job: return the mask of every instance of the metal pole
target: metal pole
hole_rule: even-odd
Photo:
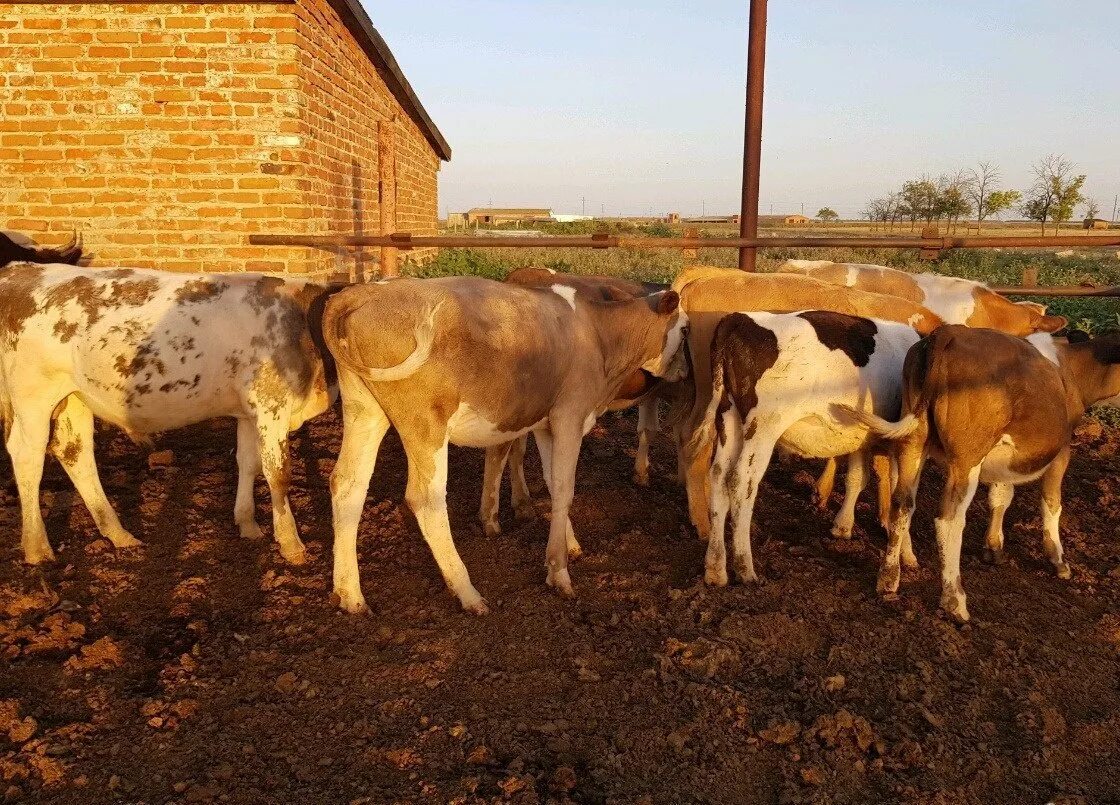
[[[765,58],[767,0],[751,0],[748,53],[748,73],[747,77],[742,196],[740,227],[740,237],[744,239],[757,239],[758,229],[759,180],[760,168]],[[739,252],[739,269],[746,271],[754,271],[756,266],[756,247],[744,247]]]

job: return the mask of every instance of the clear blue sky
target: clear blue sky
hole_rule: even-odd
[[[406,2],[363,2],[454,152],[440,174],[440,214],[483,205],[552,207],[557,212],[579,213],[585,196],[587,213],[731,213],[739,208],[748,0],[566,0],[429,0]],[[1120,1],[1086,0],[1070,4],[1041,0],[770,0],[761,210],[814,212],[827,203],[845,216],[857,214],[866,201],[923,172],[935,175],[988,159],[1001,166],[1007,187],[1028,184],[1030,163],[1049,152],[1064,153],[1089,177],[1085,188],[1108,215],[1120,186]]]

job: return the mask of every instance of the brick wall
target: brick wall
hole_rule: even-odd
[[[436,229],[436,156],[412,120],[404,114],[330,7],[308,0],[306,6],[282,3],[181,5],[0,4],[0,227],[27,232],[44,244],[60,243],[75,229],[82,232],[99,265],[123,263],[180,270],[328,271],[348,267],[329,255],[306,249],[247,246],[250,232],[353,233],[357,213],[367,232],[378,232],[376,119],[398,117],[398,228],[420,233]]]

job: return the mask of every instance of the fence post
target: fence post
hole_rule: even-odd
[[[686,247],[682,249],[682,257],[687,266],[690,261],[694,261],[698,259],[698,249],[694,248]],[[695,227],[689,227],[684,230],[684,237],[689,238],[699,238],[699,230]]]
[[[935,261],[939,259],[941,246],[939,230],[937,226],[926,226],[921,231],[921,239],[928,241],[939,241],[936,243],[923,243],[919,255],[919,259],[926,261]]]
[[[1021,287],[1036,287],[1038,283],[1039,268],[1036,266],[1028,266],[1023,269],[1022,274]]]
[[[391,119],[377,122],[377,144],[379,188],[380,229],[382,235],[392,235],[396,228],[395,121]],[[380,258],[380,273],[382,277],[393,277],[398,275],[398,253],[395,247],[382,247]]]

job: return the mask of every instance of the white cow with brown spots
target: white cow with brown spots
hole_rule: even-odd
[[[391,424],[398,430],[409,463],[406,499],[448,585],[466,610],[481,614],[488,611],[455,548],[449,526],[446,502],[448,444],[481,447],[504,444],[532,431],[542,452],[542,466],[553,500],[547,556],[547,583],[566,595],[572,594],[567,553],[575,538],[567,515],[574,493],[576,464],[583,436],[617,396],[621,385],[639,368],[671,380],[684,372],[680,348],[688,318],[678,309],[678,296],[671,291],[622,302],[593,301],[562,285],[537,290],[468,276],[427,280],[402,279],[344,289],[327,302],[323,328],[325,342],[338,362],[344,421],[343,444],[331,482],[335,529],[334,592],[341,607],[352,612],[364,610],[356,552],[357,531],[379,445]]]
[[[911,522],[920,475],[927,456],[946,467],[946,482],[935,527],[942,567],[942,609],[960,623],[970,619],[960,575],[960,550],[967,509],[980,483],[988,483],[992,517],[987,536],[988,556],[999,562],[1003,551],[1003,518],[1017,485],[1042,479],[1043,548],[1062,579],[1071,576],[1060,542],[1061,485],[1070,457],[1070,442],[1074,427],[1088,407],[1096,403],[1120,404],[1120,336],[1114,335],[1064,344],[1043,333],[1021,339],[991,330],[946,325],[910,349],[904,367],[904,416],[896,423],[862,411],[853,414],[885,438],[897,440],[899,479],[894,496],[888,549],[879,574],[878,591],[892,595],[899,589],[899,553],[909,550]]]
[[[101,487],[93,457],[94,416],[119,427],[139,443],[150,443],[150,434],[221,416],[237,418],[239,477],[234,517],[244,537],[260,537],[254,518],[253,481],[263,468],[272,495],[274,535],[283,556],[294,564],[304,561],[304,551],[288,502],[288,433],[327,408],[338,387],[329,388],[328,367],[314,341],[309,321],[317,318],[329,288],[259,275],[194,275],[128,268],[95,270],[59,265],[16,264],[0,270],[0,409],[22,506],[24,558],[31,565],[54,557],[40,512],[39,487],[47,448],[59,458],[101,531],[118,549],[140,544],[124,529]]]
[[[868,460],[877,438],[868,426],[834,410],[841,403],[891,418],[901,407],[901,370],[907,351],[921,336],[906,324],[815,310],[796,313],[732,313],[718,322],[711,349],[712,394],[705,420],[695,434],[691,451],[712,455],[709,473],[711,515],[705,577],[708,583],[721,586],[728,584],[724,532],[729,513],[733,522],[734,567],[741,582],[756,581],[750,541],[751,522],[756,496],[775,449],[810,458],[849,456],[846,496],[834,530],[852,531],[856,500],[865,483]]]

